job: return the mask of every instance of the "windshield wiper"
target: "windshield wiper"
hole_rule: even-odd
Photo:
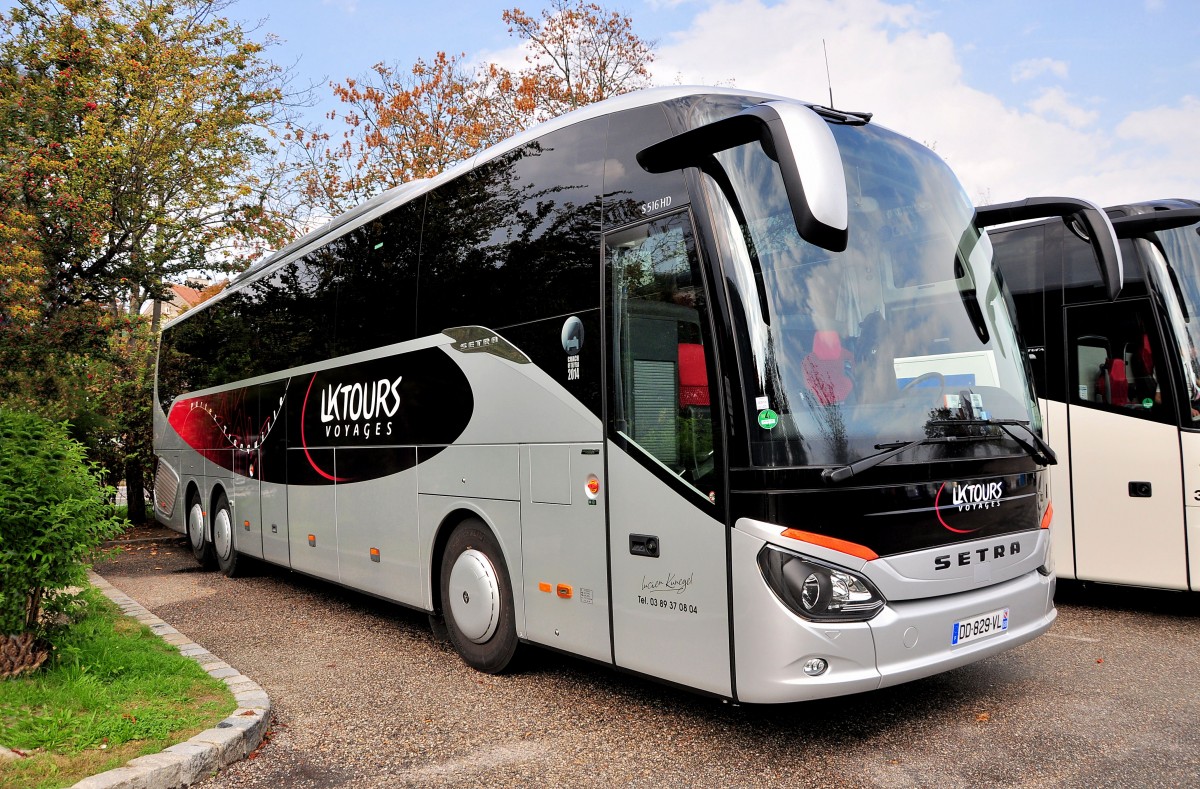
[[[933,420],[928,423],[932,426],[994,426],[999,428],[1036,461],[1044,465],[1057,465],[1056,453],[1029,427],[1029,422],[1012,419],[954,419],[950,420]],[[957,436],[927,437],[907,442],[898,442],[887,444],[878,444],[874,447],[883,451],[844,466],[823,469],[821,476],[826,485],[845,480],[876,466],[905,451],[924,444],[965,442],[986,440],[994,436],[978,435],[974,436]],[[1024,430],[1034,442],[1029,443],[1011,431],[1009,427],[1018,427]]]
[[[899,442],[875,445],[875,448],[883,451],[844,466],[824,469],[821,474],[823,482],[830,484],[844,480],[854,476],[863,471],[870,469],[907,450],[924,444],[943,443],[953,443],[967,441],[975,441],[986,439],[986,436],[968,436],[962,437],[949,436],[945,437],[926,437],[907,442]]]
[[[1030,427],[1030,422],[1012,419],[952,419],[953,420],[932,420],[929,425],[945,426],[954,425],[997,426],[1036,461],[1044,465],[1056,465],[1058,461],[1055,453],[1049,445]],[[1025,431],[1032,440],[1032,444],[1024,440],[1008,428],[1018,427]]]

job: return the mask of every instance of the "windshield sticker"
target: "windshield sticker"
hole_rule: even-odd
[[[760,427],[767,430],[773,429],[778,423],[778,414],[769,408],[760,411],[757,416],[757,420]]]
[[[769,409],[770,405],[769,398],[765,396],[761,396],[756,398],[756,410],[764,410]]]

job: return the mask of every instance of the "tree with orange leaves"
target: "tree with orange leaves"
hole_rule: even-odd
[[[462,57],[439,52],[428,62],[420,58],[410,69],[378,63],[367,77],[332,84],[333,92],[346,108],[328,113],[329,120],[342,120],[346,129],[340,134],[291,126],[288,137],[300,161],[298,180],[306,207],[318,216],[336,216],[382,191],[412,180],[435,175],[490,145],[563,112],[649,85],[653,45],[634,34],[632,19],[585,0],[555,0],[536,18],[516,7],[503,13],[502,20],[527,51],[525,68],[514,71],[496,64],[465,65]]]
[[[526,117],[540,122],[588,104],[650,85],[649,65],[653,59],[653,42],[648,42],[633,33],[632,18],[584,0],[553,0],[537,19],[516,7],[502,14],[510,35],[524,42],[528,66],[513,77],[515,108]]]

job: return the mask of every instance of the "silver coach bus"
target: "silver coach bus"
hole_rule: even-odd
[[[155,395],[158,520],[188,536],[196,558],[234,576],[251,556],[426,611],[468,664],[488,673],[506,669],[521,643],[540,645],[734,701],[785,702],[870,690],[947,670],[1016,646],[1047,630],[1056,615],[1048,557],[1050,506],[1043,465],[1050,461],[1005,288],[992,267],[990,243],[956,177],[932,151],[870,122],[870,116],[723,89],[662,88],[611,99],[539,126],[437,176],[387,192],[249,269],[225,293],[167,325],[161,339]]]

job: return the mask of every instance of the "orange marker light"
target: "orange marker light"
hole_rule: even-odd
[[[789,528],[781,532],[782,536],[834,550],[870,561],[878,558],[878,554],[868,547],[848,541],[809,532]]]
[[[369,552],[371,561],[378,563],[380,562],[380,550],[375,547],[370,547]]]
[[[594,496],[598,495],[600,488],[600,483],[597,477],[590,477],[586,485],[587,490],[590,495]]]
[[[564,599],[570,599],[573,595],[573,589],[570,585],[564,584],[557,584],[557,596]]]
[[[539,582],[538,585],[539,591],[547,593],[551,592],[552,588],[551,584],[543,582]]]
[[[250,530],[250,521],[245,519],[244,523],[244,527],[246,530]]]
[[[316,536],[313,534],[308,534],[308,544],[314,548],[316,544]]]

